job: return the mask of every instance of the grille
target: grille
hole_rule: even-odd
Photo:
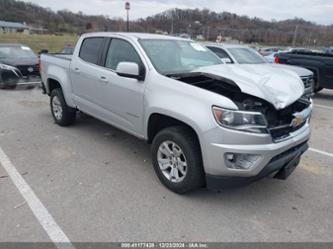
[[[301,77],[302,80],[304,84],[304,87],[307,88],[312,87],[313,83],[313,78],[312,76],[309,76],[305,77]]]
[[[19,69],[23,76],[39,76],[39,72],[38,65],[26,65],[22,66],[17,66],[18,70]],[[29,69],[33,69],[31,70],[29,72]]]
[[[289,137],[290,133],[294,132],[301,128],[305,126],[306,122],[305,120],[303,123],[296,127],[294,127],[290,125],[287,126],[274,128],[270,129],[270,132],[272,137],[275,142],[278,142],[285,139]]]
[[[311,106],[310,108],[311,103],[304,100],[299,100],[292,105],[282,110],[276,111],[273,115],[275,119],[268,119],[269,125],[269,131],[271,135],[274,142],[279,142],[284,140],[288,138],[290,134],[300,129],[305,126],[311,114]],[[297,120],[298,122],[302,121],[303,122],[293,125],[295,121],[295,113],[297,116],[301,116],[303,120]],[[266,116],[267,119],[267,113]]]

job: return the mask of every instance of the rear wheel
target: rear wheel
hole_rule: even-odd
[[[162,183],[168,188],[174,192],[181,194],[190,191],[200,188],[204,185],[204,173],[202,163],[201,152],[198,140],[191,130],[185,127],[178,126],[167,128],[158,133],[154,139],[152,146],[152,151],[153,165],[156,173]]]
[[[59,125],[62,126],[68,126],[74,123],[76,119],[76,110],[72,108],[67,105],[65,100],[61,89],[57,88],[52,91],[51,94],[50,102],[51,112],[55,122]]]

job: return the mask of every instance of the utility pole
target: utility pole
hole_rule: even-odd
[[[174,13],[175,9],[172,9],[171,12],[171,29],[170,34],[172,35],[174,32]]]
[[[296,46],[298,31],[299,25],[297,24],[295,28],[294,36],[293,40],[293,44],[292,44],[294,48]]]
[[[129,16],[130,6],[130,2],[126,2],[125,4],[125,8],[127,12],[127,22],[126,26],[127,28],[126,29],[128,33],[130,31],[129,22]]]
[[[171,16],[171,36],[174,32],[174,22],[173,11],[172,9]]]

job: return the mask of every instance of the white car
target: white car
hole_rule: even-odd
[[[313,93],[314,87],[313,72],[307,69],[301,67],[288,65],[277,64],[273,64],[264,57],[258,52],[250,47],[239,45],[235,45],[216,43],[206,43],[202,45],[204,45],[218,56],[224,63],[229,64],[270,64],[271,67],[291,70],[296,73],[300,76],[304,84],[305,90],[305,96],[310,97]]]

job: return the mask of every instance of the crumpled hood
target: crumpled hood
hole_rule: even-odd
[[[301,79],[295,72],[285,69],[262,64],[250,65],[240,65],[242,64],[233,65],[221,64],[223,65],[218,65],[199,68],[192,72],[198,72],[212,74],[226,78],[236,83],[243,93],[258,97],[269,102],[277,109],[283,109],[298,100],[304,93],[304,85]]]

